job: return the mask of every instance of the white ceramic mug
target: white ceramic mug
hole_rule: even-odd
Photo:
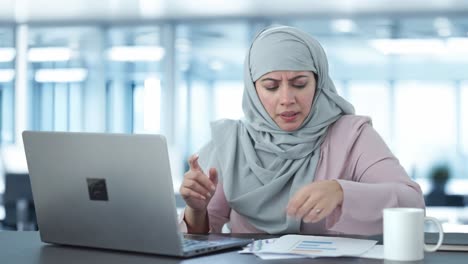
[[[431,252],[436,251],[442,244],[444,234],[441,224],[436,218],[430,217],[425,217],[424,209],[418,208],[387,208],[383,210],[384,234],[384,258],[389,260],[404,261],[413,261],[422,260],[424,257],[424,251]],[[439,235],[438,243],[434,246],[429,246],[424,243],[424,225],[425,221],[431,221],[438,227]]]

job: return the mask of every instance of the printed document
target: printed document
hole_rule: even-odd
[[[275,240],[274,243],[269,243],[262,245],[261,249],[253,252],[256,253],[294,254],[310,257],[328,257],[351,256],[360,256],[371,249],[378,241],[370,240],[336,237],[316,236],[296,235],[285,235]]]

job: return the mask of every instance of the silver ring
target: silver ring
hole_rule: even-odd
[[[318,214],[323,210],[321,209],[317,209],[314,211]]]

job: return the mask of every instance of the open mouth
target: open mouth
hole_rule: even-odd
[[[283,120],[288,121],[294,121],[298,115],[300,113],[292,111],[286,111],[288,112],[284,112],[280,114],[280,116]]]

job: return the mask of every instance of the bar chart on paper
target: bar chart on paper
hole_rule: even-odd
[[[330,241],[312,240],[301,240],[303,241],[298,241],[298,243],[292,248],[290,252],[292,253],[303,254],[314,254],[321,253],[325,251],[334,251],[338,250],[334,242]]]
[[[359,256],[369,250],[378,242],[374,240],[352,239],[353,238],[336,237],[315,236],[299,235],[284,235],[273,242],[273,243],[265,245],[259,252],[262,253],[287,254],[292,254],[313,257],[326,257],[349,256]]]

